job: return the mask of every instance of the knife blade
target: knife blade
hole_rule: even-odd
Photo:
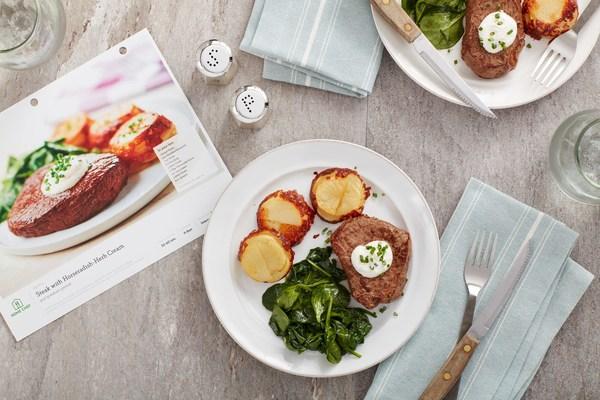
[[[501,312],[510,297],[522,274],[529,262],[532,252],[531,240],[527,240],[522,246],[515,259],[510,269],[497,289],[493,292],[493,297],[475,317],[472,325],[467,333],[479,340],[487,333]]]
[[[420,400],[442,400],[456,384],[480,341],[489,330],[504,308],[528,264],[533,251],[531,239],[527,239],[520,248],[509,270],[497,288],[492,294],[492,298],[475,317],[474,321],[470,328],[457,344],[441,369],[439,370],[421,396]]]
[[[456,71],[444,59],[409,16],[398,2],[398,0],[370,0],[374,7],[413,47],[421,57],[428,65],[440,78],[449,89],[464,103],[483,115],[490,118],[496,118],[496,116],[474,91],[473,91]]]

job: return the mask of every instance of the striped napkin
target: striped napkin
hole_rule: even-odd
[[[449,355],[457,340],[467,295],[462,276],[466,254],[478,230],[494,231],[498,234],[500,244],[491,278],[478,300],[475,315],[486,304],[511,264],[525,238],[532,235],[534,248],[530,263],[503,312],[475,352],[460,382],[459,399],[480,400],[497,400],[520,399],[533,379],[551,342],[593,279],[591,274],[568,257],[578,235],[563,224],[473,178],[469,183],[441,239],[443,257],[438,291],[429,315],[413,338],[395,354],[380,365],[366,399],[370,400],[395,399],[410,400],[417,399]]]
[[[242,50],[265,59],[263,71],[263,78],[306,86],[358,97],[364,97],[371,93],[380,64],[383,47],[374,24],[368,0],[255,0],[251,16],[243,39],[240,46]]]

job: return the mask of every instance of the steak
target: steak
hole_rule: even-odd
[[[407,273],[411,247],[410,237],[409,233],[396,227],[390,223],[366,216],[360,216],[346,221],[336,229],[331,238],[333,250],[339,259],[343,269],[346,273],[352,295],[360,304],[370,309],[381,303],[388,303],[402,296],[404,287],[407,281]],[[393,258],[390,268],[382,274],[374,278],[367,278],[358,273],[352,264],[351,257],[352,252],[358,245],[363,245],[376,240],[388,241],[392,250]]]
[[[523,48],[525,43],[525,37],[522,12],[519,0],[467,0],[467,7],[465,19],[465,32],[462,41],[462,47],[461,51],[462,57],[465,62],[471,69],[476,74],[480,77],[489,79],[499,77],[507,73],[515,68],[517,64],[519,55]],[[499,10],[502,10],[513,18],[517,23],[517,31],[515,41],[504,50],[494,54],[487,52],[480,43],[479,34],[479,27],[483,19],[488,15]]]
[[[41,187],[46,173],[53,165],[48,165],[38,170],[27,179],[9,214],[8,221],[8,227],[13,234],[23,237],[39,237],[75,226],[93,217],[114,201],[127,182],[127,168],[116,155],[107,153],[99,155],[91,164],[84,176],[71,188],[54,196],[47,196],[42,193]]]

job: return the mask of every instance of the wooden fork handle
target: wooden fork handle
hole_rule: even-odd
[[[421,33],[420,29],[418,27],[402,7],[399,0],[371,0],[371,3],[388,22],[411,44]]]
[[[451,389],[455,386],[479,343],[479,341],[468,333],[466,333],[455,347],[446,362],[431,381],[426,389],[421,396],[419,400],[442,400]]]

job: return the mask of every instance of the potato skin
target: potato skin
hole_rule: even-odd
[[[257,224],[260,229],[271,229],[276,231],[287,240],[290,245],[293,246],[299,243],[310,229],[314,221],[315,212],[307,203],[302,195],[294,190],[282,191],[284,190],[278,190],[265,197],[258,207],[257,214]],[[269,226],[268,219],[267,210],[263,207],[266,202],[275,198],[279,198],[292,204],[301,216],[301,225],[284,224],[278,229]]]
[[[89,129],[93,122],[86,113],[81,113],[69,118],[68,118],[56,125],[52,135],[52,140],[65,139],[65,143],[71,145],[86,148],[88,145],[88,141]]]
[[[135,105],[131,105],[131,107],[120,115],[109,117],[105,120],[97,120],[91,125],[89,133],[89,146],[92,148],[97,148],[103,150],[107,148],[110,141],[115,134],[122,125],[136,115],[137,115],[145,111]]]
[[[277,232],[273,230],[267,229],[256,229],[251,232],[241,241],[238,252],[238,259],[241,264],[242,257],[248,246],[249,240],[256,236],[260,235],[269,234],[278,239],[279,243],[284,251],[287,253],[288,265],[287,270],[279,275],[275,276],[271,279],[262,281],[262,282],[269,283],[275,282],[283,278],[288,274],[292,267],[295,254],[291,246],[288,241]],[[248,275],[252,279],[259,281],[256,277],[250,275],[244,268],[244,270]]]
[[[315,175],[311,184],[310,197],[312,205],[315,211],[320,218],[327,222],[336,223],[355,217],[362,215],[364,209],[364,205],[370,194],[370,188],[365,183],[361,176],[355,170],[347,168],[328,168]],[[316,184],[320,178],[329,175],[334,179],[347,177],[349,175],[354,175],[358,177],[362,183],[364,194],[364,200],[362,206],[334,219],[328,218],[320,213],[319,212],[318,202],[316,194]]]
[[[148,163],[154,161],[157,157],[153,150],[159,144],[176,134],[175,125],[168,119],[162,115],[154,114],[156,118],[154,122],[131,140],[124,143],[120,143],[116,140],[119,133],[118,131],[110,141],[107,149],[129,163]],[[123,123],[119,131],[128,125],[134,118],[138,118],[142,114],[138,114],[131,119]]]
[[[524,0],[522,7],[524,27],[526,33],[535,39],[550,38],[554,38],[571,29],[577,21],[579,14],[577,0]],[[556,15],[554,21],[548,21],[544,7],[552,3],[560,3],[561,11],[560,15]]]

